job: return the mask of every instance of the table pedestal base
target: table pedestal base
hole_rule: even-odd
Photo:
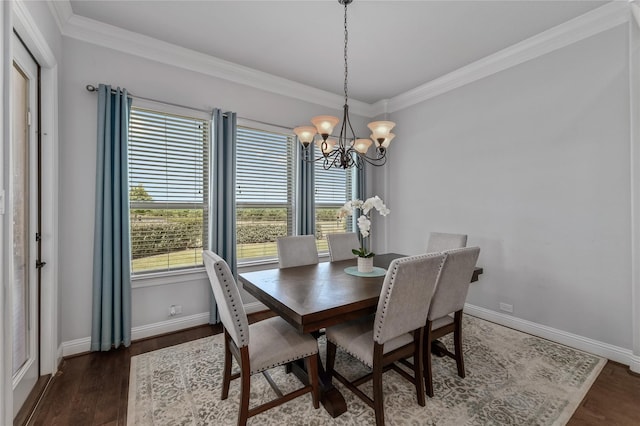
[[[431,343],[431,353],[436,356],[439,357],[444,357],[448,351],[447,350],[446,346],[441,342],[438,340],[436,340]]]
[[[320,396],[320,400],[325,410],[330,414],[332,418],[335,418],[347,411],[347,406],[343,395],[333,385],[330,381],[321,361],[318,365]],[[298,361],[291,363],[291,372],[296,375],[301,382],[305,384],[309,383],[307,370],[304,367],[304,362]]]

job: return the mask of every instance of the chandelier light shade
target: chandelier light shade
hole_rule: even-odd
[[[355,139],[357,140],[353,143],[353,147],[358,153],[362,154],[366,154],[368,150],[372,143],[373,142],[369,139]]]
[[[300,142],[306,148],[313,142],[316,132],[316,128],[312,126],[301,126],[294,129],[294,133],[297,135]]]
[[[316,116],[311,119],[312,126],[300,126],[293,129],[304,149],[306,161],[322,161],[324,169],[337,168],[345,169],[353,167],[362,168],[365,163],[371,164],[375,166],[383,166],[386,162],[387,149],[395,135],[391,132],[396,123],[389,121],[377,121],[369,123],[368,126],[372,133],[369,139],[361,139],[357,138],[350,122],[348,100],[348,58],[347,53],[348,41],[347,6],[354,0],[338,0],[339,4],[344,5],[344,94],[345,100],[343,108],[343,116],[338,139],[331,138],[333,131],[340,121],[338,117],[326,115]],[[317,158],[310,158],[310,145],[315,142],[322,155]],[[368,156],[371,145],[374,145],[374,152]]]
[[[395,134],[391,133],[389,133],[382,143],[381,146],[386,149],[389,145],[391,141],[395,136]]]
[[[325,140],[333,131],[334,127],[338,124],[339,120],[337,117],[330,116],[326,115],[312,117],[311,121],[317,130],[318,134],[320,134]]]

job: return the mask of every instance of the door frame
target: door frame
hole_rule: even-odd
[[[41,271],[40,332],[40,375],[55,374],[62,354],[59,342],[58,315],[58,132],[58,63],[52,50],[24,3],[20,1],[4,2],[0,5],[0,28],[4,53],[0,75],[2,82],[3,113],[0,122],[0,131],[3,138],[10,140],[11,115],[9,97],[3,95],[10,93],[10,67],[12,63],[13,54],[11,38],[14,28],[41,67],[41,100],[40,98],[42,157],[42,260],[48,263]],[[13,405],[11,363],[11,344],[1,343],[0,348],[0,358],[3,367],[0,373],[0,424],[13,424]],[[4,244],[0,249],[0,268],[4,288],[7,278],[7,259],[11,252],[11,244]],[[11,331],[9,313],[4,311],[0,320],[3,342],[10,342]],[[0,157],[0,172],[2,188],[6,191],[8,169],[6,152],[4,147]],[[8,214],[1,215],[0,236],[6,235],[9,221]],[[5,199],[3,206],[7,212],[8,203]],[[3,296],[0,291],[0,302],[4,303]]]
[[[24,190],[28,201],[25,219],[24,229],[14,229],[10,224],[6,234],[8,239],[15,240],[20,235],[24,236],[25,247],[27,255],[25,260],[24,283],[28,289],[26,293],[27,311],[26,333],[27,341],[27,357],[24,364],[13,375],[13,413],[15,418],[30,394],[35,388],[40,376],[40,286],[39,269],[36,263],[39,258],[39,240],[34,236],[40,233],[39,221],[40,217],[40,172],[39,168],[40,156],[39,150],[40,142],[39,132],[40,126],[39,116],[40,106],[40,67],[17,35],[12,34],[12,83],[14,79],[13,74],[18,73],[27,83],[25,106],[28,114],[20,110],[24,114],[26,129],[26,144],[24,154],[17,154],[15,159],[13,150],[9,152],[8,162],[12,165],[23,155],[22,159],[26,161],[24,172],[26,177]],[[16,279],[16,270],[20,265],[12,255],[6,258],[7,275],[11,281]],[[9,221],[14,210],[12,195],[13,190],[7,190],[9,202],[6,212]],[[12,99],[12,114],[18,112],[14,107],[15,99]],[[7,293],[13,298],[13,291],[18,290],[11,285],[12,290]],[[14,141],[7,147],[11,150],[16,146]],[[9,185],[15,184],[10,177]],[[20,395],[20,400],[16,400],[16,395]],[[12,122],[11,132],[15,130]],[[11,328],[15,331],[15,324]],[[12,89],[11,96],[15,93]]]

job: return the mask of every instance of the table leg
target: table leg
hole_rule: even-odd
[[[434,340],[431,345],[431,353],[436,356],[441,357],[445,355],[447,350],[445,345],[441,342],[438,340]]]
[[[346,401],[338,389],[334,387],[327,374],[321,359],[318,365],[319,382],[321,402],[326,411],[334,418],[337,417],[347,411]],[[308,374],[304,366],[304,363],[301,359],[291,363],[291,371],[305,384],[309,383]]]

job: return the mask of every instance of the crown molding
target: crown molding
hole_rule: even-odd
[[[69,0],[61,0],[55,1],[51,0],[47,2],[47,3],[56,23],[61,34],[65,33],[64,32],[64,28],[66,24],[73,14],[72,8]]]
[[[74,14],[68,0],[50,0],[50,7],[63,35],[137,56],[281,95],[337,110],[341,109],[343,102],[342,96],[224,60]],[[615,0],[589,12],[521,42],[392,98],[378,101],[372,104],[350,99],[350,112],[365,117],[373,117],[399,111],[460,87],[569,45],[629,21],[636,6],[635,0],[631,3],[626,0]]]
[[[640,5],[637,0],[630,0],[629,2],[632,15],[634,18],[636,25],[640,26]]]
[[[480,79],[541,56],[622,24],[628,22],[630,18],[630,7],[627,1],[613,1],[589,12],[484,58],[390,99],[388,103],[388,112],[395,112],[427,100]]]
[[[378,101],[371,105],[373,112],[373,116],[378,116],[385,115],[389,113],[389,99],[383,99]]]
[[[62,32],[64,36],[124,52],[129,54],[189,70],[266,91],[338,110],[342,108],[344,100],[342,96],[299,83],[261,71],[220,59],[182,47],[74,14],[67,21]],[[368,117],[372,116],[372,107],[367,103],[355,100],[350,100],[350,111],[356,114]]]
[[[14,16],[13,23],[14,27],[22,39],[30,48],[30,50],[35,56],[40,65],[52,68],[58,63],[53,52],[32,16],[29,12],[25,4],[24,0],[17,0],[13,2],[14,6],[12,10]]]

